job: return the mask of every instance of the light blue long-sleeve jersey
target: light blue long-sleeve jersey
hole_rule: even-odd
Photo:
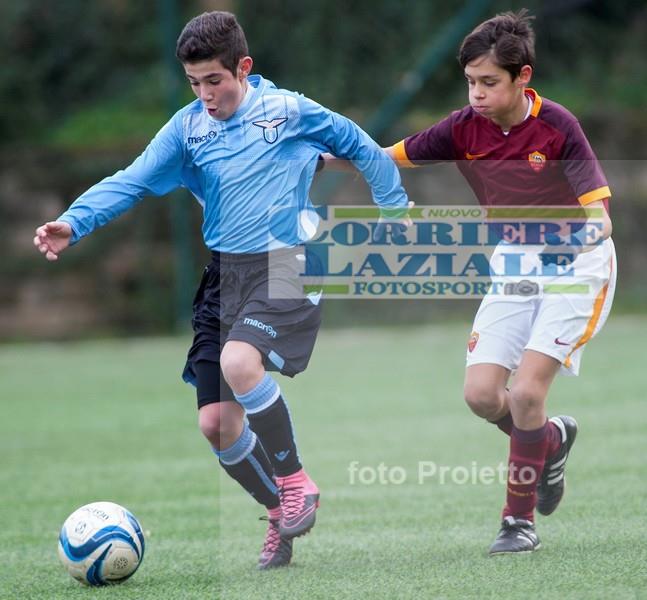
[[[208,249],[230,253],[253,253],[294,246],[307,241],[313,231],[312,207],[308,194],[320,153],[326,151],[351,161],[367,180],[375,203],[383,207],[406,207],[407,199],[395,164],[368,135],[350,120],[297,93],[276,88],[274,84],[258,75],[248,76],[248,92],[236,112],[227,120],[219,121],[210,117],[199,99],[178,111],[158,133],[141,155],[127,168],[103,180],[81,195],[59,219],[70,224],[73,231],[73,243],[120,215],[147,195],[164,195],[181,186],[188,188],[203,208],[203,236]]]

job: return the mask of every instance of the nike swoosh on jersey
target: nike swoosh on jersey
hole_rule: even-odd
[[[465,155],[465,156],[467,160],[475,160],[483,157],[487,155],[487,152],[485,153],[472,154],[468,152]]]
[[[554,343],[558,345],[569,346],[570,344],[571,343],[565,342],[560,341],[558,337],[556,337],[554,341]]]

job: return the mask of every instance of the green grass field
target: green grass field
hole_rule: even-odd
[[[188,339],[164,339],[0,346],[1,449],[0,492],[0,598],[71,599],[81,598],[178,599],[293,599],[562,598],[603,599],[647,598],[647,412],[644,357],[647,337],[647,318],[614,316],[585,353],[581,378],[559,378],[549,402],[550,414],[566,412],[577,417],[581,429],[567,470],[568,492],[557,514],[537,521],[544,548],[530,556],[487,558],[487,549],[497,531],[504,490],[503,484],[460,483],[473,468],[496,467],[507,457],[507,437],[473,417],[462,401],[464,350],[469,324],[463,323],[420,328],[322,331],[309,371],[293,380],[280,379],[295,422],[302,459],[322,490],[322,503],[314,532],[296,541],[293,563],[288,569],[260,573],[254,569],[266,525],[256,519],[264,512],[231,481],[220,476],[218,464],[197,430],[193,391],[178,380]],[[147,534],[146,557],[137,575],[121,586],[101,589],[82,588],[65,573],[56,555],[58,529],[68,514],[79,505],[96,500],[113,500],[133,510]],[[420,460],[451,468],[442,484],[439,473],[419,484],[417,470]],[[383,462],[393,479],[408,478],[402,484],[363,484]],[[348,466],[354,461],[359,470],[352,485]]]

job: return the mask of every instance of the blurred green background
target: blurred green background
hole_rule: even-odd
[[[436,1],[356,0],[344,3],[313,0],[222,1],[187,1],[65,0],[55,3],[40,0],[0,3],[0,198],[0,340],[167,333],[176,330],[186,314],[203,264],[209,259],[199,232],[201,214],[197,203],[181,191],[168,198],[148,199],[122,218],[87,239],[56,264],[47,264],[32,247],[33,228],[58,216],[85,188],[129,163],[167,119],[172,110],[193,99],[189,87],[183,83],[181,67],[169,58],[183,23],[203,10],[226,9],[236,13],[246,32],[256,71],[275,82],[278,86],[299,91],[367,126],[381,102],[400,86],[404,76],[434,42],[444,38],[452,21],[469,2],[454,0]],[[536,17],[538,64],[532,84],[540,93],[565,105],[578,116],[608,174],[614,194],[612,208],[620,274],[615,311],[646,312],[647,288],[643,276],[647,242],[642,230],[647,222],[647,61],[647,3],[634,0],[550,0],[542,2],[471,2],[477,14],[461,23],[461,36],[493,13],[527,6]],[[456,43],[437,68],[377,139],[387,146],[467,103],[464,79],[455,59]],[[363,323],[443,320],[454,314],[463,319],[475,309],[473,302],[383,301],[333,301],[326,308],[328,326]],[[418,204],[472,201],[463,183],[453,199],[433,191],[443,188],[434,168],[402,173],[406,187]],[[314,192],[322,184],[326,174],[315,181]],[[177,239],[187,242],[178,250]]]

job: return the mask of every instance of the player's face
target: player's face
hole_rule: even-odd
[[[195,94],[202,102],[211,117],[220,120],[225,120],[231,117],[243,100],[247,87],[247,78],[252,66],[252,60],[249,56],[240,59],[235,75],[221,64],[220,60],[216,59],[183,64],[187,78]]]
[[[531,67],[524,66],[520,75],[513,80],[510,73],[493,62],[489,55],[484,55],[467,64],[465,68],[465,76],[468,83],[470,104],[475,111],[499,124],[506,125],[516,123],[520,114],[522,120],[527,106],[524,96],[524,88],[529,82],[532,71]]]

